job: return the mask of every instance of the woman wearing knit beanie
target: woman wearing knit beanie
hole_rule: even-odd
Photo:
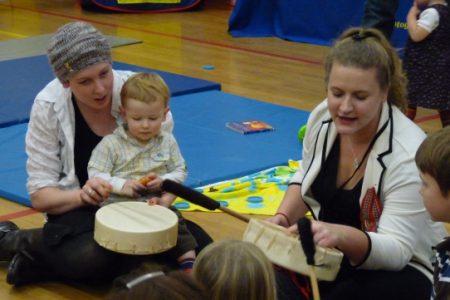
[[[137,256],[129,256],[112,252],[97,245],[93,238],[94,217],[99,204],[107,198],[111,190],[111,186],[100,178],[88,179],[87,164],[93,149],[104,136],[113,132],[116,127],[122,123],[119,112],[120,92],[122,85],[133,72],[112,70],[111,48],[105,36],[91,25],[83,22],[73,22],[60,27],[50,40],[47,56],[56,78],[39,92],[34,102],[26,137],[27,167],[28,176],[27,187],[34,208],[47,214],[47,221],[43,229],[19,230],[13,222],[0,222],[0,261],[11,261],[8,269],[7,282],[16,285],[57,278],[88,282],[109,281],[115,277],[129,271],[144,260],[153,260],[155,257]],[[207,244],[211,239],[202,229],[192,222],[187,222],[189,228],[197,239],[200,246]],[[173,127],[170,111],[163,125],[163,130],[171,131]]]

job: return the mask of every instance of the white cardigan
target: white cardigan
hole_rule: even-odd
[[[419,192],[421,182],[414,158],[417,149],[425,137],[423,131],[406,117],[398,108],[385,103],[383,108],[377,133],[379,136],[368,156],[361,192],[360,204],[368,189],[374,187],[382,203],[383,209],[379,222],[377,232],[368,232],[371,244],[367,258],[359,267],[365,269],[401,270],[409,263],[424,273],[432,281],[432,268],[431,261],[434,256],[432,248],[446,236],[446,230],[442,224],[433,222],[425,208]],[[315,108],[308,119],[307,130],[303,145],[303,154],[302,163],[299,169],[293,177],[291,183],[297,183],[302,185],[302,197],[313,213],[314,217],[318,216],[320,205],[311,195],[311,186],[320,171],[321,165],[328,155],[337,136],[337,132],[328,110],[326,99]]]

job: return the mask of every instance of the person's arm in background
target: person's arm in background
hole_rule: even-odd
[[[427,9],[422,12],[422,14],[416,3],[415,1],[408,13],[407,17],[408,33],[411,39],[415,42],[419,42],[423,40],[438,26],[439,22],[439,15],[435,9]],[[420,20],[417,19],[420,14]]]

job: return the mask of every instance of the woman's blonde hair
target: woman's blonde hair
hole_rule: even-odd
[[[163,101],[165,107],[167,107],[170,96],[170,90],[165,82],[158,74],[154,73],[136,73],[128,78],[128,79],[123,85],[121,91],[121,103],[125,108],[127,99],[133,99],[147,103],[152,103],[156,101]]]
[[[334,63],[340,64],[344,66],[354,67],[364,69],[376,68],[377,72],[377,80],[381,89],[388,89],[388,102],[398,107],[400,110],[405,111],[407,106],[406,97],[406,77],[402,69],[401,61],[396,52],[389,42],[379,30],[371,28],[350,28],[341,35],[331,49],[325,61],[325,81],[328,86],[330,73]]]
[[[236,240],[225,240],[212,243],[202,250],[199,255],[194,264],[193,273],[196,278],[207,290],[212,300],[272,300],[276,299],[276,294],[275,277],[272,263],[268,259],[264,253],[256,246],[248,242]]]

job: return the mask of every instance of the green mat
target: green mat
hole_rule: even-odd
[[[0,61],[21,58],[46,54],[46,50],[49,43],[49,40],[52,34],[48,34],[19,39],[13,39],[0,42]],[[142,41],[131,39],[111,36],[107,36],[109,42],[112,47],[123,46],[132,44],[141,43]]]

